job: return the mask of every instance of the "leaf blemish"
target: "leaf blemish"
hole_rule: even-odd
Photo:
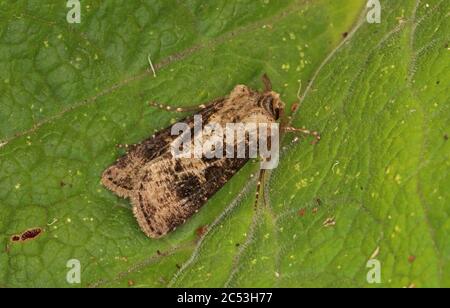
[[[408,257],[408,262],[412,264],[413,263],[415,262],[416,258],[416,256],[412,255]]]
[[[207,226],[200,226],[200,227],[196,229],[196,234],[198,238],[199,236],[199,238],[203,236],[207,231]]]
[[[300,217],[304,217],[306,214],[306,210],[304,207],[302,210],[301,208],[298,212],[298,214]]]
[[[42,234],[43,230],[42,228],[32,228],[25,231],[18,235],[13,235],[11,238],[11,242],[24,242],[36,239],[38,237]]]

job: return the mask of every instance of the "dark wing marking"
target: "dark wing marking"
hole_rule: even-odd
[[[136,185],[136,178],[142,166],[167,152],[170,144],[178,136],[172,136],[171,131],[172,125],[139,144],[133,145],[126,155],[118,159],[116,163],[105,170],[102,176],[102,184],[107,188],[121,197],[131,197]],[[208,117],[216,111],[224,101],[224,98],[220,98],[208,105],[200,112],[204,117]],[[193,115],[181,121],[193,127]]]
[[[146,165],[140,176],[140,187],[134,193],[132,199],[134,213],[140,226],[147,236],[154,238],[162,237],[183,223],[200,209],[208,200],[213,195],[230,180],[232,176],[244,166],[248,159],[222,159],[209,161],[200,159],[172,159],[169,154],[166,159],[158,159]]]

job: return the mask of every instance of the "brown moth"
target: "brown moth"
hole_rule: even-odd
[[[198,158],[182,159],[173,157],[170,146],[177,136],[171,135],[172,125],[139,144],[130,147],[128,153],[105,171],[102,176],[102,184],[120,197],[129,198],[132,202],[134,214],[141,228],[146,235],[152,238],[159,238],[176,229],[195,213],[247,163],[248,158]],[[244,85],[239,85],[226,97],[218,99],[206,105],[200,106],[196,115],[202,115],[203,125],[213,123],[224,125],[228,123],[276,123],[283,114],[284,106],[279,94],[273,91],[269,79],[264,75],[263,80],[266,88],[263,92],[257,92]],[[312,135],[319,141],[319,134],[302,129],[282,128],[288,131],[296,131]],[[181,121],[194,130],[194,116]],[[169,111],[173,108],[156,105]],[[176,108],[180,112],[187,111],[181,108]]]

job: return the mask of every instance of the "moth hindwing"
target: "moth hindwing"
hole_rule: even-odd
[[[158,238],[167,234],[183,223],[195,213],[245,165],[249,158],[236,155],[211,158],[202,157],[180,158],[174,157],[170,147],[178,136],[172,136],[172,126],[139,144],[132,146],[126,155],[118,159],[116,163],[110,167],[103,173],[102,184],[119,196],[131,199],[134,214],[141,228],[146,235],[153,238]],[[208,124],[215,123],[224,127],[230,123],[276,123],[284,107],[278,94],[268,89],[262,92],[253,91],[248,86],[238,85],[227,97],[216,100],[204,106],[195,116],[201,116],[202,122],[201,132]],[[194,115],[182,121],[191,129],[193,137],[191,144],[194,148],[195,141],[199,134],[195,130]],[[232,151],[236,151],[243,144],[248,154],[249,138],[245,137],[241,144],[232,144]],[[225,143],[224,148],[230,146]],[[209,134],[205,132],[206,138]]]

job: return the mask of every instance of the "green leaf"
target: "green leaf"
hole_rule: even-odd
[[[81,24],[68,24],[66,2],[34,1],[0,2],[0,141],[0,241],[5,249],[0,255],[0,286],[87,287],[235,286],[240,287],[278,286],[283,287],[336,286],[363,287],[450,287],[449,150],[450,119],[449,106],[449,1],[382,1],[381,24],[366,23],[366,0],[263,1],[155,1],[82,1]],[[147,107],[148,99],[176,106],[196,105],[227,94],[238,83],[261,89],[260,76],[266,71],[290,110],[301,84],[301,105],[291,125],[319,130],[323,141],[313,146],[305,138],[296,143],[293,136],[284,136],[281,163],[264,184],[266,200],[254,210],[257,164],[251,162],[182,227],[162,240],[147,239],[139,229],[127,200],[119,199],[99,185],[101,172],[124,152],[115,145],[137,143],[182,116]],[[371,257],[380,261],[382,284],[368,284],[366,263]],[[81,285],[71,285],[66,280],[68,260],[79,259],[81,266]],[[11,242],[11,236],[32,228],[42,228],[42,235],[26,242]],[[149,67],[149,56],[156,69],[156,78]],[[208,225],[205,233],[198,235],[197,228]]]

